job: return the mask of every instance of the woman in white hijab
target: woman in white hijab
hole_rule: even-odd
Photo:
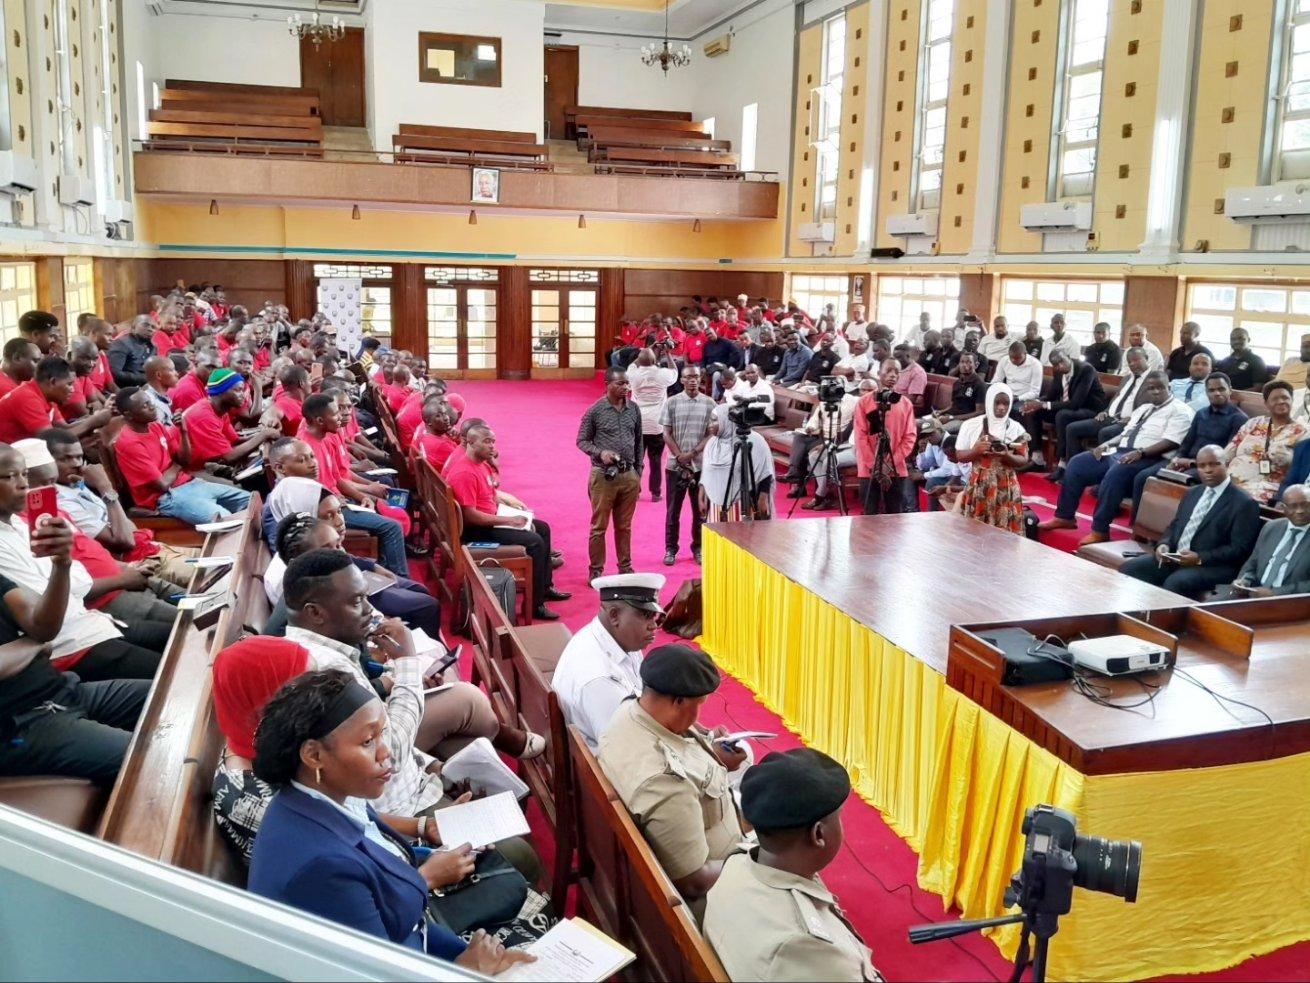
[[[711,419],[709,431],[711,437],[704,450],[700,486],[700,502],[707,522],[740,520],[744,508],[740,477],[742,464],[740,458],[734,462],[735,426],[728,416],[729,406],[719,405]],[[755,519],[770,518],[774,515],[773,495],[775,480],[773,456],[768,444],[758,432],[752,430],[747,438],[751,449],[751,464],[757,493],[755,501],[745,503]]]
[[[1028,433],[1020,423],[1009,416],[1014,394],[1004,383],[994,383],[987,389],[984,415],[965,421],[957,436],[955,450],[958,462],[973,464],[967,487],[956,502],[956,512],[996,527],[1020,534],[1023,530],[1022,496],[1016,470],[1027,462]]]

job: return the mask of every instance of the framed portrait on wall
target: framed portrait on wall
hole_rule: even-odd
[[[472,184],[471,199],[472,203],[499,204],[500,181],[501,173],[499,169],[483,167],[473,167],[472,172]]]

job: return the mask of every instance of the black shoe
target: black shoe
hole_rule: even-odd
[[[1058,466],[1045,476],[1046,480],[1052,483],[1059,483],[1062,481],[1065,474],[1065,468],[1061,466]]]
[[[560,619],[559,614],[549,609],[543,604],[539,604],[534,611],[533,616],[534,620],[542,620],[551,621]]]
[[[569,600],[573,595],[568,592],[564,592],[550,586],[545,592],[543,600],[557,602]]]
[[[405,546],[406,552],[408,557],[414,559],[423,559],[431,556],[432,552],[431,548],[419,543],[413,542],[406,542]]]
[[[661,495],[658,493],[652,493],[651,500],[653,502],[657,502],[661,501]]]
[[[700,549],[692,549],[692,555],[694,562],[698,565],[702,565],[702,554]]]
[[[784,474],[777,479],[779,483],[786,484],[794,484],[801,481],[801,476],[788,474]]]
[[[667,550],[664,559],[664,565],[669,566],[673,566],[676,561],[676,550]]]
[[[790,499],[797,499],[806,497],[808,493],[806,484],[802,483],[798,483],[788,493],[786,497]]]

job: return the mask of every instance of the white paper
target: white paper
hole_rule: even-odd
[[[364,435],[371,436],[375,435],[378,431],[378,427],[374,426],[375,427],[370,427],[363,431]]]
[[[264,463],[262,458],[259,458],[246,468],[242,470],[235,475],[235,480],[243,480],[254,476],[260,473],[264,470]]]
[[[230,556],[212,556],[206,557],[187,558],[184,562],[201,569],[205,569],[218,568],[232,565],[235,561],[234,557]]]
[[[535,962],[516,964],[506,971],[497,975],[497,979],[519,983],[558,981],[565,983],[598,983],[611,977],[636,959],[633,953],[581,919],[574,918],[559,922],[542,937],[527,947],[526,951],[537,958]]]
[[[207,523],[199,524],[195,527],[196,531],[207,534],[212,533],[220,533],[234,530],[240,528],[245,522],[245,517],[239,517]]]
[[[777,737],[777,734],[768,732],[747,730],[728,734],[726,737],[716,738],[721,743],[725,743],[732,744],[744,739],[772,739]]]
[[[374,511],[366,507],[355,503],[347,502],[342,505],[347,510],[359,512],[365,512]]]
[[[435,652],[439,653],[439,657],[444,657],[446,650],[445,646],[439,641],[432,638],[422,628],[412,628],[411,633],[416,654],[421,656],[428,653]]]
[[[484,792],[489,796],[504,792],[512,793],[516,799],[526,796],[529,791],[528,786],[506,766],[487,738],[480,737],[447,759],[442,769],[442,778],[451,782],[469,781],[471,790],[475,793]],[[458,843],[448,838],[442,826],[443,842],[454,844]]]
[[[534,513],[529,510],[518,509],[503,503],[499,503],[497,510],[497,516],[526,516],[530,525],[534,519]]]
[[[437,811],[434,817],[438,824],[443,844],[451,848],[467,843],[475,849],[492,845],[502,840],[518,836],[527,836],[530,832],[527,821],[512,792],[506,791],[493,796],[443,808]]]
[[[393,476],[398,474],[396,469],[388,467],[381,467],[363,472],[369,476]]]

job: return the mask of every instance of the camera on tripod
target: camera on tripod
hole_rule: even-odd
[[[839,377],[828,375],[821,377],[818,383],[817,392],[820,402],[826,406],[838,405],[846,395],[846,389],[844,383]]]
[[[759,420],[751,420],[750,405],[755,404],[767,404],[769,400],[769,395],[758,395],[749,397],[731,396],[733,402],[728,411],[729,420],[733,422],[738,436],[744,436],[748,434],[753,423]]]

